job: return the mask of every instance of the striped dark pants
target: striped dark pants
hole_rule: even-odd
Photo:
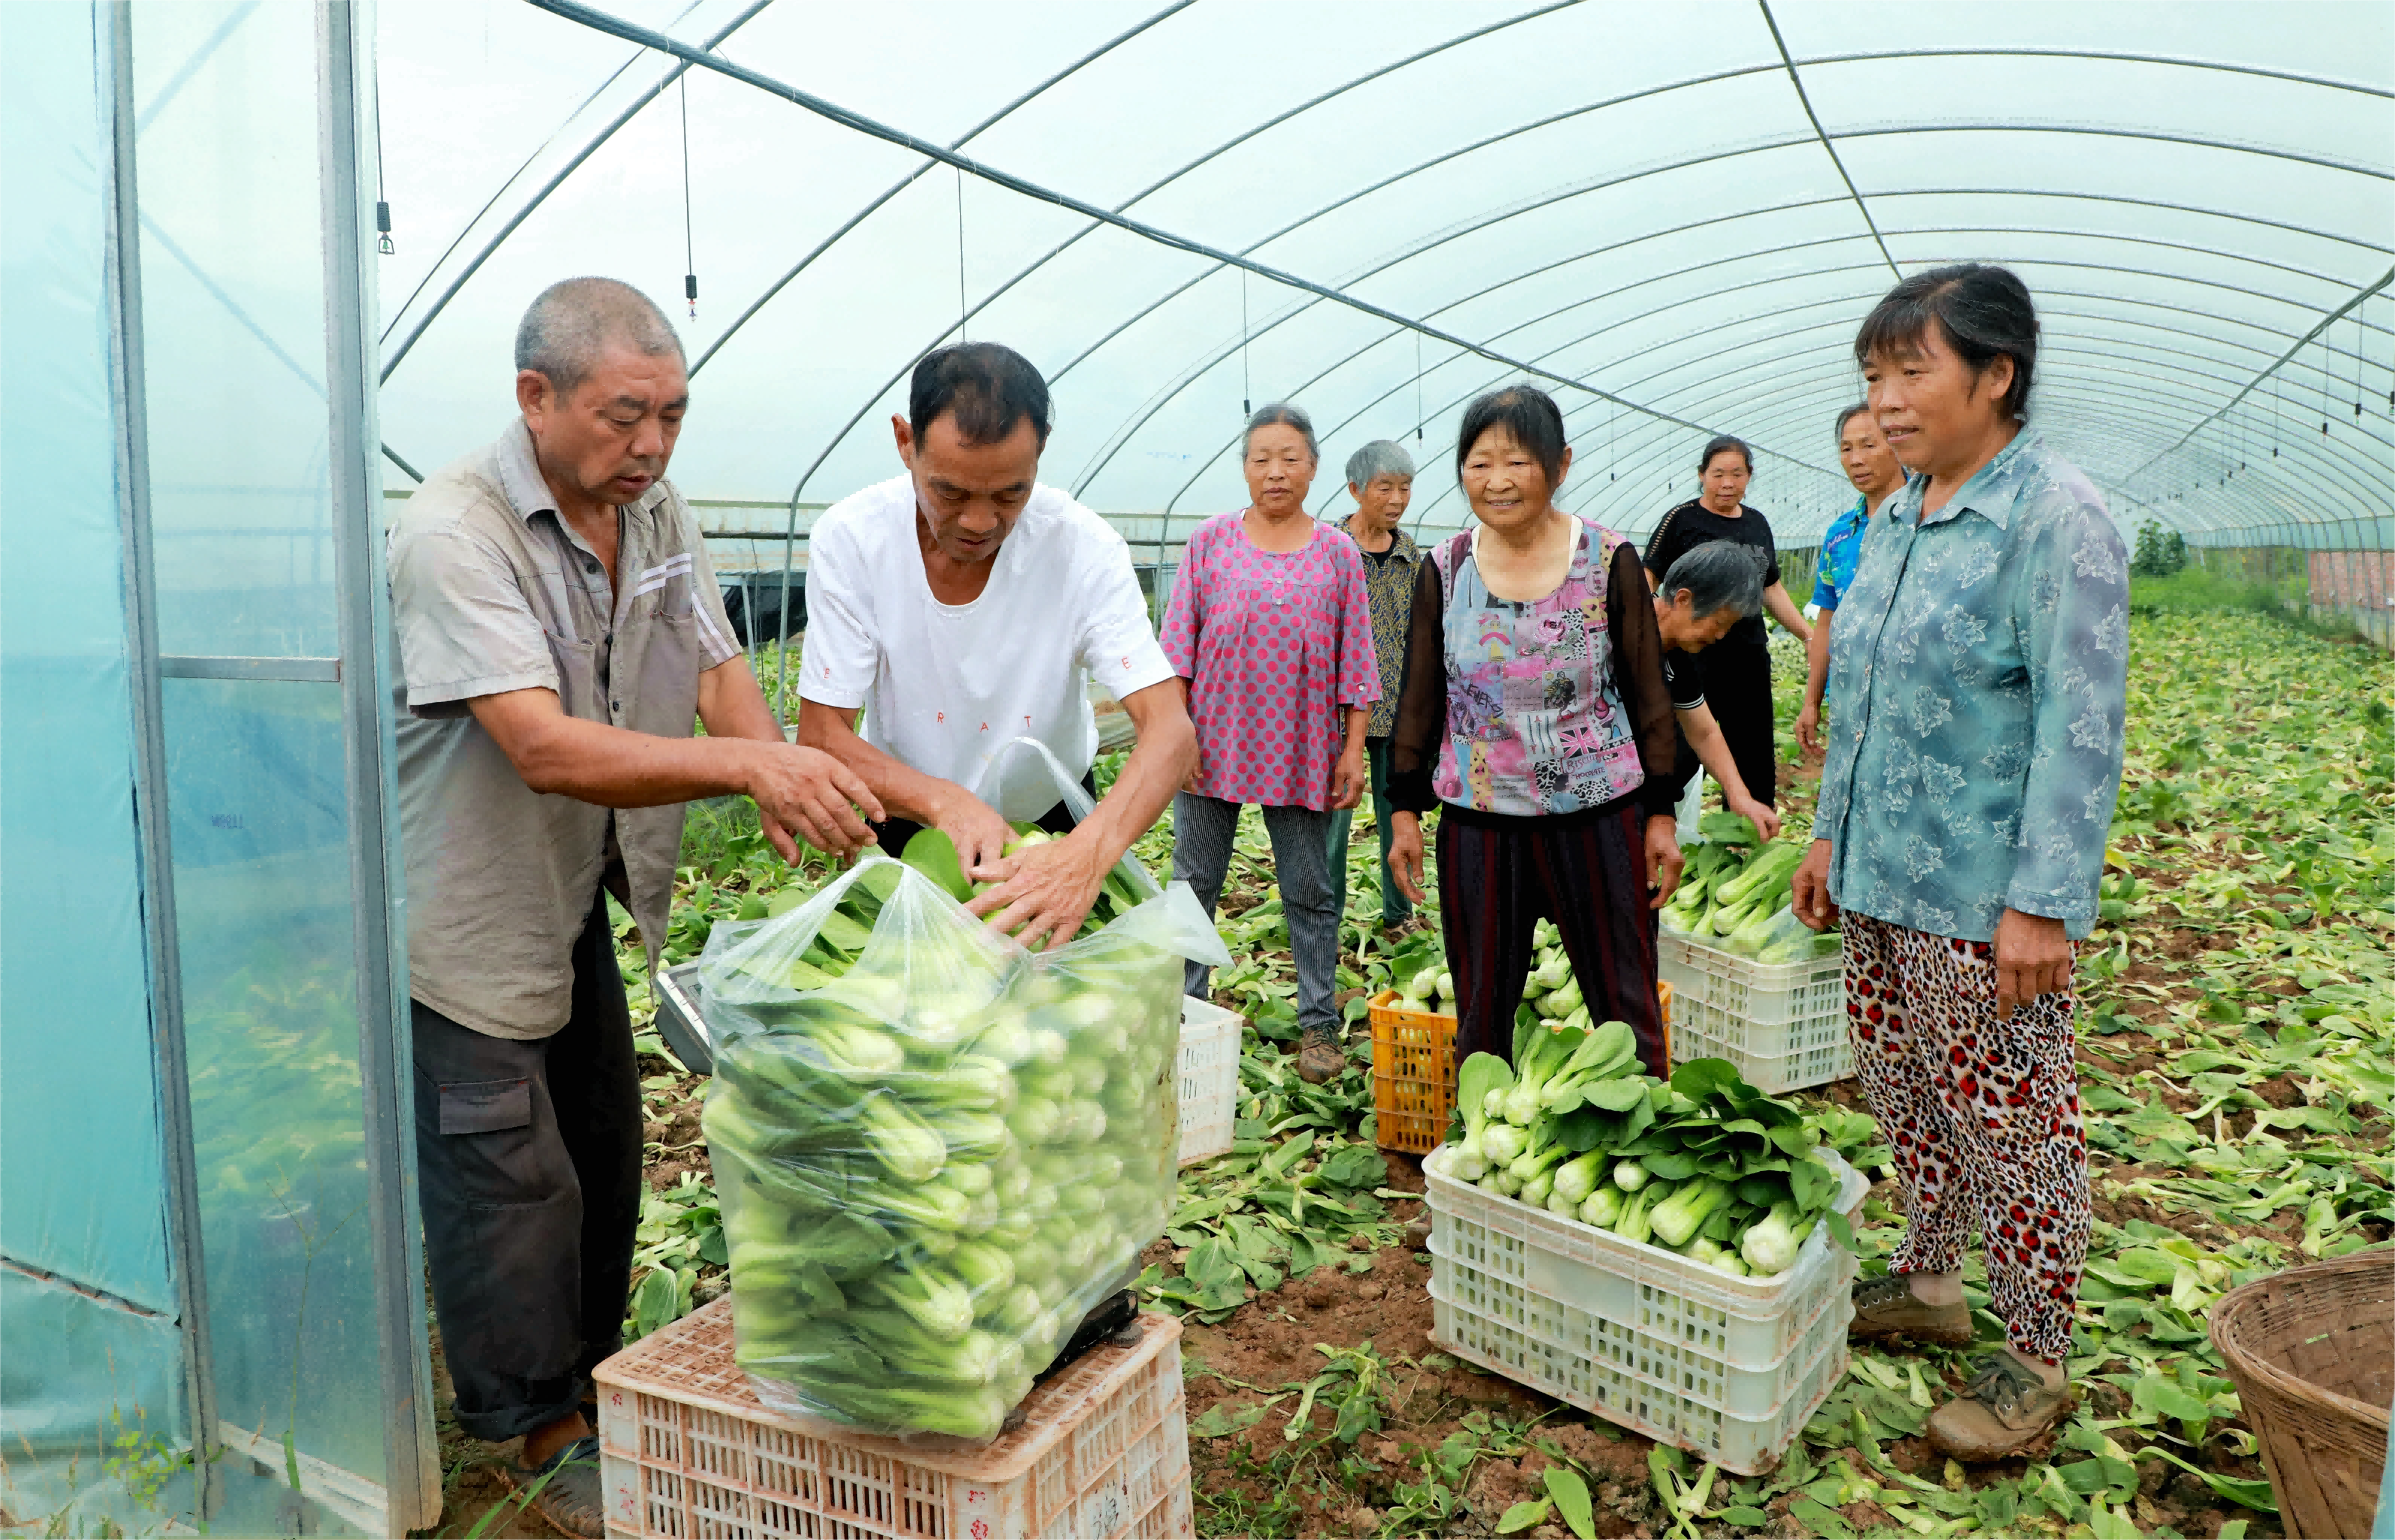
[[[1634,804],[1594,818],[1519,818],[1499,824],[1467,820],[1451,807],[1443,812],[1436,839],[1444,941],[1457,996],[1456,1061],[1481,1051],[1511,1060],[1513,1024],[1532,960],[1535,923],[1542,918],[1554,921],[1594,1021],[1621,1020],[1633,1027],[1647,1073],[1669,1077],[1657,991],[1656,922],[1648,899],[1643,812]]]

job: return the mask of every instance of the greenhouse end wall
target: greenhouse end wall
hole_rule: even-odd
[[[372,369],[370,201],[372,14],[349,5],[0,4],[0,147],[7,169],[0,248],[6,511],[0,529],[0,1520],[65,1532],[401,1533],[438,1513],[408,1089]]]

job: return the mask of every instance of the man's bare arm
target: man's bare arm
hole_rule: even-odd
[[[1177,678],[1134,691],[1121,702],[1137,733],[1133,750],[1105,796],[1081,827],[1089,830],[1108,870],[1158,821],[1197,763],[1197,738]]]
[[[786,741],[782,724],[775,720],[745,655],[737,655],[701,673],[698,715],[709,737],[748,739],[757,741]]]
[[[1132,843],[1152,826],[1196,765],[1197,741],[1179,679],[1135,690],[1121,702],[1138,735],[1134,749],[1105,798],[1083,822],[1062,840],[1031,846],[1019,856],[967,869],[970,876],[999,884],[973,901],[971,908],[1034,947],[1070,941],[1078,932],[1105,877]]]
[[[863,739],[853,729],[860,709],[837,707],[801,698],[799,729],[799,743],[834,758],[868,788],[890,814],[947,833],[956,847],[960,865],[967,870],[999,858],[1013,831],[997,813],[964,787],[916,770]]]
[[[566,715],[554,690],[536,687],[473,698],[468,706],[531,789],[618,809],[654,806],[725,794],[748,794],[772,824],[799,832],[820,848],[844,855],[871,842],[854,806],[878,818],[881,808],[866,784],[829,757],[779,742],[738,737],[676,738],[640,733]],[[702,674],[702,701],[709,688]]]

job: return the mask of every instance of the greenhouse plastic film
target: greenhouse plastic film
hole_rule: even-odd
[[[1143,1247],[1160,1233],[1175,1187],[1181,956],[1221,949],[1185,889],[1160,896],[1100,932],[1038,956],[991,930],[929,878],[898,862],[872,857],[786,916],[716,932],[700,966],[708,1019],[721,1054],[705,1116],[732,1255],[737,1359],[769,1406],[853,1430],[988,1440],[1086,1312],[1116,1287]]]

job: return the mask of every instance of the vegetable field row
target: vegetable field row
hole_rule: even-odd
[[[1217,1000],[1249,1017],[1234,1150],[1181,1175],[1179,1198],[1140,1282],[1151,1306],[1185,1312],[1199,1526],[1207,1533],[1925,1534],[2267,1535],[2280,1533],[2253,1441],[2203,1324],[2206,1308],[2230,1287],[2306,1259],[2385,1242],[2395,1217],[2387,1158],[2395,1095],[2395,661],[2374,650],[2322,642],[2256,615],[2137,617],[2126,777],[2108,856],[2100,930],[2081,949],[2081,1073],[2094,1153],[2096,1237],[2070,1366],[2083,1402],[2041,1458],[1970,1469],[1931,1457],[1918,1433],[1966,1354],[1857,1349],[1849,1371],[1776,1473],[1735,1479],[1453,1361],[1426,1342],[1419,1170],[1373,1148],[1363,1015],[1368,993],[1410,986],[1437,953],[1431,935],[1379,936],[1368,815],[1358,817],[1340,989],[1354,1034],[1348,1073],[1321,1087],[1295,1076],[1294,974],[1261,829],[1243,826],[1220,925],[1236,962],[1216,974]],[[724,1243],[689,1078],[645,1035],[652,1173],[631,1325],[650,1331],[722,1287]],[[713,922],[761,911],[788,877],[734,813],[696,812],[669,950],[694,956]],[[1899,1222],[1893,1186],[1880,1182],[1855,1226],[1867,1273],[1891,1250]],[[1847,1083],[1793,1099],[1843,1120],[1861,1104]],[[1965,1285],[1983,1340],[1999,1336],[1975,1261]],[[1170,830],[1158,829],[1138,850],[1153,871],[1170,870]],[[1782,805],[1801,836],[1810,806],[1810,774]],[[1799,676],[1780,656],[1783,726]]]

